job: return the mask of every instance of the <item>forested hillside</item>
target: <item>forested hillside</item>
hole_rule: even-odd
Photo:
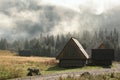
[[[89,49],[95,48],[95,46],[101,43],[104,43],[107,47],[115,49],[116,55],[115,53],[116,60],[120,59],[120,55],[119,51],[120,51],[119,37],[119,33],[116,29],[110,30],[112,31],[105,29],[106,30],[101,29],[92,33],[88,32],[90,31],[85,31],[81,34],[82,33],[72,33],[55,35],[56,36],[52,35],[48,35],[50,34],[44,35],[41,33],[39,36],[32,39],[21,39],[13,41],[10,41],[4,38],[1,38],[0,43],[0,49],[3,50],[13,50],[19,52],[17,51],[24,50],[30,50],[33,52],[29,55],[34,56],[48,56],[53,57],[58,55],[63,48],[64,46],[71,37],[74,37],[78,39],[79,41],[88,52],[88,48]]]

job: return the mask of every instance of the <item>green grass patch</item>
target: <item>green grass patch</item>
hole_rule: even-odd
[[[77,68],[61,68],[57,66],[52,66],[47,69],[48,70],[42,71],[43,76],[44,75],[47,74],[52,74],[63,73],[67,72],[65,73],[70,72],[77,72],[87,70],[93,70],[98,69],[102,69],[102,67],[96,66],[88,66]]]

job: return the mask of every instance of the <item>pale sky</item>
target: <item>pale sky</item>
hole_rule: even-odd
[[[110,9],[116,6],[120,5],[120,1],[118,0],[44,0],[42,1],[46,3],[44,4],[50,4],[58,6],[58,5],[61,6],[69,8],[75,10],[79,12],[80,11],[79,7],[80,9],[80,6],[91,8],[95,11],[96,11],[97,14],[99,14],[105,11],[106,10]]]
[[[44,4],[50,3],[48,4],[53,4],[53,5],[66,7],[77,11],[79,12],[79,8],[78,10],[80,4],[83,4],[87,1],[85,0],[44,0],[42,1],[46,3]]]

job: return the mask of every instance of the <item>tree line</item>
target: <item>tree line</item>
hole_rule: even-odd
[[[17,52],[21,51],[22,50],[31,50],[32,52],[30,56],[45,56],[54,57],[58,55],[65,45],[70,38],[73,37],[77,39],[78,39],[78,40],[83,46],[87,51],[87,49],[91,49],[96,45],[102,43],[104,43],[106,46],[115,50],[115,58],[116,60],[120,60],[120,55],[119,50],[120,52],[120,46],[119,41],[120,43],[119,36],[119,31],[118,33],[117,29],[109,30],[106,29],[102,30],[104,29],[100,29],[97,31],[92,32],[86,31],[85,30],[82,34],[81,32],[75,33],[60,34],[53,36],[55,35],[48,35],[50,34],[45,35],[41,33],[37,38],[28,39],[24,39],[12,41],[8,41],[7,39],[3,38],[0,39],[0,49],[3,50],[13,50]]]

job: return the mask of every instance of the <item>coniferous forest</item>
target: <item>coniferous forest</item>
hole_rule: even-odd
[[[38,36],[34,38],[30,39],[22,39],[11,41],[8,40],[4,38],[1,38],[0,43],[0,49],[3,50],[7,50],[16,51],[18,54],[19,56],[19,51],[24,50],[28,50],[33,51],[30,54],[30,56],[41,56],[54,57],[58,55],[65,45],[70,38],[73,37],[77,39],[78,39],[78,40],[82,45],[88,53],[89,54],[91,49],[96,48],[98,48],[94,46],[101,44],[102,43],[103,43],[109,48],[111,48],[115,50],[115,60],[120,60],[120,46],[119,42],[120,44],[119,35],[120,34],[114,27],[114,29],[110,31],[111,30],[103,29],[105,30],[101,29],[92,33],[88,31],[84,31],[81,35],[81,33],[72,33],[62,34],[52,35],[46,34],[48,35],[43,35],[42,33]],[[24,57],[24,54],[23,55]]]

